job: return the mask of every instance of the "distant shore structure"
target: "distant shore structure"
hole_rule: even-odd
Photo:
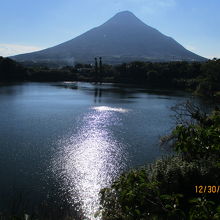
[[[96,56],[95,59],[95,73],[98,73],[98,64]]]
[[[102,57],[99,57],[99,71],[101,75],[102,72]]]
[[[101,80],[103,73],[102,75],[103,70],[102,61],[102,57],[99,57],[99,66],[98,63],[98,58],[96,57],[94,58],[95,62],[95,78],[96,82],[101,82]]]

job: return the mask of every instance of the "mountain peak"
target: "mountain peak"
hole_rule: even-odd
[[[56,46],[37,52],[15,56],[13,59],[20,61],[49,62],[69,62],[74,60],[75,62],[90,63],[94,61],[94,57],[102,56],[106,63],[113,63],[130,62],[135,60],[148,61],[160,61],[183,60],[191,61],[196,60],[201,61],[205,59],[187,50],[181,45],[171,38],[164,35],[155,29],[147,25],[138,18],[130,11],[121,11],[115,15],[103,24],[86,32],[83,34],[73,39]]]
[[[116,14],[106,22],[103,24],[112,24],[123,25],[128,24],[130,25],[139,23],[144,24],[140,19],[135,16],[132,12],[128,11],[121,11]]]
[[[136,17],[133,13],[127,10],[128,11],[122,11],[117,13],[114,17],[117,16],[132,16]]]

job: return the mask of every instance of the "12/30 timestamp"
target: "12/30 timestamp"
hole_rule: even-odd
[[[210,194],[216,194],[220,192],[220,185],[196,185],[195,188],[195,192],[199,194],[209,193]]]

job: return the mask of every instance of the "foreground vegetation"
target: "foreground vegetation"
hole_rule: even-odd
[[[175,109],[178,114],[177,119],[178,124],[171,135],[163,138],[162,142],[168,144],[178,153],[174,156],[161,159],[150,165],[137,169],[132,170],[122,175],[112,186],[101,191],[101,213],[104,220],[123,219],[162,219],[173,220],[182,219],[209,220],[220,219],[220,202],[219,198],[220,192],[220,133],[220,111],[217,107],[210,116],[200,112],[198,108],[188,103],[175,107]]]
[[[137,62],[126,63],[114,66],[104,64],[98,71],[95,66],[88,64],[77,64],[74,66],[69,66],[57,68],[49,68],[45,66],[33,66],[25,67],[8,58],[4,58],[0,57],[0,82],[11,81],[38,81],[42,82],[49,81],[68,81],[109,82],[126,83],[143,85],[143,86],[155,88],[171,88],[183,90],[189,90],[199,95],[220,99],[220,59],[215,59],[204,62],[186,62],[182,61],[157,63],[143,62],[135,61]]]

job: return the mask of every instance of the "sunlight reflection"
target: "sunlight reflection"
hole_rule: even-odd
[[[98,210],[99,202],[99,190],[107,186],[124,170],[126,157],[124,150],[124,146],[118,141],[114,137],[112,133],[111,126],[114,126],[120,123],[120,113],[126,112],[126,109],[116,108],[112,108],[105,106],[101,106],[92,108],[90,113],[82,118],[82,127],[78,130],[77,134],[73,134],[71,137],[65,138],[60,141],[60,147],[59,151],[54,159],[54,172],[59,179],[61,179],[63,191],[67,191],[70,196],[71,200],[70,202],[74,204],[78,203],[78,208],[87,219],[94,219],[94,213]]]
[[[92,108],[98,111],[112,111],[124,113],[129,111],[127,109],[119,108],[114,108],[106,106],[97,106],[99,107],[94,107]]]

